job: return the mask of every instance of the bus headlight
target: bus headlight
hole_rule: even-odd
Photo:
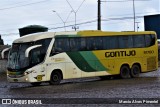
[[[24,75],[28,75],[29,73],[28,72],[24,72]]]
[[[29,71],[24,72],[24,75],[27,75],[35,71],[33,70]]]

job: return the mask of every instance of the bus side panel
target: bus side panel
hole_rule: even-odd
[[[66,62],[66,67],[64,68],[66,68],[65,72],[64,79],[77,78],[81,78],[82,74],[81,70],[72,62]]]
[[[115,73],[115,61],[111,59],[102,59],[104,60],[100,60],[100,61],[106,69],[107,70],[103,71],[96,72],[96,76],[110,75],[114,75]]]

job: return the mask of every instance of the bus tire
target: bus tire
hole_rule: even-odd
[[[48,82],[52,85],[59,85],[61,81],[62,77],[61,73],[59,72],[55,72],[53,71],[50,78],[50,82]]]
[[[126,79],[130,77],[130,69],[127,65],[123,65],[120,70],[120,76],[122,79]]]
[[[137,65],[133,65],[131,69],[131,70],[130,74],[132,78],[134,78],[139,77],[140,71],[141,73],[141,68]]]
[[[30,84],[33,86],[40,86],[41,82],[34,82]]]

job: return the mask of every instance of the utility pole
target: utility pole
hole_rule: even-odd
[[[63,22],[65,31],[66,31],[66,23],[69,17],[72,12],[72,10],[68,15],[68,16],[65,21],[64,21],[60,15],[59,14],[59,13],[54,10],[51,10],[56,13],[56,14],[61,20]]]
[[[102,1],[98,0],[98,20],[97,29],[100,30],[101,30],[101,2]]]
[[[70,7],[71,7],[72,11],[75,15],[75,25],[71,28],[75,29],[75,31],[79,28],[76,23],[77,17],[77,13],[82,5],[85,1],[86,0],[83,0],[81,4],[79,6],[77,10],[73,9],[73,8],[69,1],[67,0],[66,0]]]
[[[135,12],[135,1],[133,0],[133,13],[134,25],[134,32],[135,30],[135,17],[136,19]]]

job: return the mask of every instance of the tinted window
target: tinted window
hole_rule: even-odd
[[[72,51],[76,51],[80,50],[80,45],[81,47],[80,43],[80,39],[78,38],[70,38],[70,50]]]
[[[86,49],[86,38],[70,38],[70,50],[73,51],[85,51]]]
[[[102,37],[88,37],[90,38],[86,38],[87,42],[86,45],[87,43],[87,50],[99,50],[103,49],[102,42],[103,44]]]
[[[87,51],[92,50],[94,50],[95,46],[94,39],[93,37],[88,37],[90,38],[86,38],[86,43]]]
[[[151,46],[152,38],[151,40],[151,35],[146,35],[145,37],[146,47],[147,47]]]
[[[151,46],[155,44],[155,35],[151,35],[151,45],[150,43]]]
[[[117,49],[118,47],[118,41],[116,36],[111,36],[113,37],[103,37],[103,49]]]
[[[87,50],[86,45],[86,38],[80,38],[80,51],[84,51]]]
[[[103,40],[102,39],[104,38],[100,37],[96,37],[94,42],[95,46],[95,50],[102,50],[103,48]]]
[[[59,52],[57,53],[63,52],[70,51],[69,46],[69,39],[67,38],[56,38],[54,43],[53,50],[55,52]]]
[[[119,43],[119,48],[129,48],[133,47],[133,45],[132,36],[120,36],[118,37]]]
[[[144,35],[135,35],[137,36],[133,36],[133,47],[138,48],[145,47],[145,42]]]

